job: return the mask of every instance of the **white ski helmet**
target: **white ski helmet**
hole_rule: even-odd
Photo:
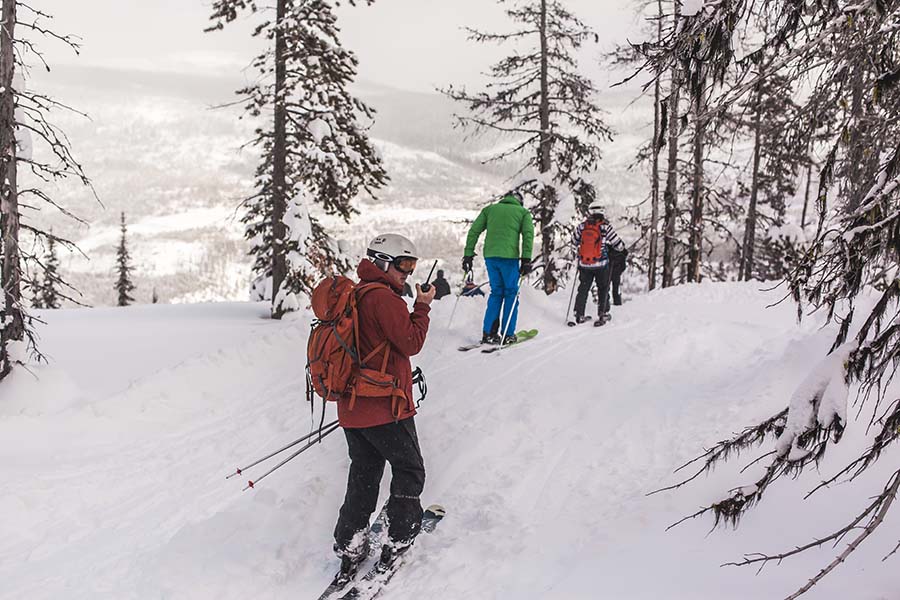
[[[370,242],[367,248],[367,256],[373,259],[377,266],[383,270],[386,270],[388,265],[400,258],[407,258],[418,259],[418,252],[412,241],[402,235],[389,233],[377,236]]]
[[[588,214],[594,216],[603,216],[604,211],[604,207],[602,203],[598,201],[594,201],[589,205],[588,210]]]

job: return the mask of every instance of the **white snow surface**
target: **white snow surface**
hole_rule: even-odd
[[[763,570],[718,566],[747,552],[787,550],[845,524],[881,488],[900,457],[895,447],[859,480],[801,499],[820,479],[841,467],[868,443],[858,422],[821,465],[821,473],[776,483],[735,531],[710,529],[710,520],[693,520],[665,533],[666,526],[758,478],[760,464],[739,475],[751,453],[678,491],[646,497],[647,492],[678,481],[672,470],[702,452],[702,448],[780,410],[826,353],[835,331],[814,318],[797,325],[791,304],[765,308],[780,296],[751,283],[686,285],[637,297],[614,309],[614,321],[602,328],[564,326],[567,293],[548,298],[532,289],[524,291],[519,326],[540,328],[537,339],[493,355],[457,352],[455,347],[478,336],[484,300],[461,298],[449,329],[454,297],[435,302],[426,350],[414,360],[428,375],[429,393],[416,420],[428,474],[423,503],[441,502],[449,514],[434,534],[421,536],[384,599],[743,599],[782,598],[803,584],[836,554],[833,548],[816,550]],[[302,313],[282,322],[269,320],[263,303],[220,303],[42,311],[41,342],[52,363],[17,371],[0,388],[0,454],[5,482],[0,491],[0,599],[315,599],[339,565],[331,550],[331,532],[343,496],[348,459],[339,431],[244,493],[244,478],[227,480],[223,476],[311,430],[309,406],[303,401],[305,346],[310,316]],[[894,511],[875,535],[804,598],[889,599],[900,587],[897,557],[881,562],[896,542],[900,514]]]
[[[680,14],[685,17],[693,16],[700,12],[704,8],[705,0],[682,0]]]

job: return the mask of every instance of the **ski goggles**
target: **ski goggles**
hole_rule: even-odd
[[[391,264],[393,265],[395,269],[406,275],[411,275],[415,270],[417,262],[417,258],[407,257],[398,257],[393,260]]]

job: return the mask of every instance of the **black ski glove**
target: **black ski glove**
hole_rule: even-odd
[[[520,276],[526,276],[531,272],[532,268],[532,259],[522,258],[520,262],[520,268],[519,270]]]
[[[464,272],[472,272],[474,256],[464,256],[462,259],[462,268]]]

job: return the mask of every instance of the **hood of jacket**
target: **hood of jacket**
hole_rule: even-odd
[[[402,294],[402,287],[397,287],[395,283],[391,281],[385,272],[380,269],[369,259],[363,257],[357,268],[357,275],[361,282],[371,283],[373,282],[382,283],[389,286],[392,290],[398,294]]]

